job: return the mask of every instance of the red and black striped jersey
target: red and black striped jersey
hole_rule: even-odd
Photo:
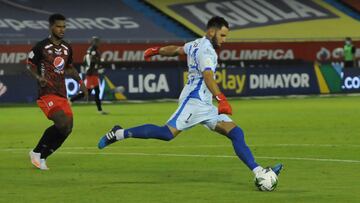
[[[85,56],[84,57],[84,64],[86,68],[86,75],[91,76],[89,75],[94,75],[98,76],[98,69],[100,68],[101,60],[100,53],[97,46],[92,45],[92,46],[89,47]]]
[[[65,82],[65,68],[68,68],[68,65],[72,64],[72,50],[71,45],[63,41],[58,45],[52,43],[49,38],[47,38],[39,42],[33,47],[28,56],[28,63],[32,65],[32,68],[36,68],[38,74],[47,79],[49,83],[44,87],[38,85],[39,93],[39,97],[49,94],[53,94],[58,95],[62,97],[67,97]]]

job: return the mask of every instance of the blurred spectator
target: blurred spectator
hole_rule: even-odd
[[[345,40],[344,49],[344,68],[351,68],[356,67],[355,53],[356,49],[352,42],[352,39],[349,37],[348,36]]]
[[[96,103],[97,109],[99,113],[104,115],[108,113],[102,110],[102,106],[100,97],[99,78],[99,70],[102,69],[101,59],[101,55],[98,49],[100,42],[100,38],[96,36],[95,36],[91,38],[91,43],[84,58],[84,63],[86,70],[86,87],[88,91],[89,96],[94,89],[95,93],[94,98]],[[71,102],[75,102],[74,101],[82,98],[83,94],[81,93],[71,98]]]

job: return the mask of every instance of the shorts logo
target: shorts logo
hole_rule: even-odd
[[[48,102],[48,106],[50,107],[54,105],[53,101],[49,101],[51,102]]]
[[[56,57],[54,60],[53,64],[56,69],[56,70],[61,71],[64,69],[65,62],[63,58],[61,57]]]

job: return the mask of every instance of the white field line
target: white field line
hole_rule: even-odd
[[[231,155],[214,155],[194,154],[179,154],[159,153],[122,153],[110,152],[112,153],[102,152],[99,153],[95,152],[61,152],[64,153],[68,154],[89,155],[94,155],[98,154],[103,155],[118,155],[139,156],[155,156],[176,157],[191,157],[212,158],[238,158],[237,156]],[[312,161],[333,162],[358,163],[360,163],[360,160],[351,160],[335,159],[315,158],[295,157],[269,157],[257,156],[254,158],[261,159],[266,159],[287,160],[297,160]]]
[[[255,145],[247,145],[250,147],[273,147],[271,148],[278,147],[315,147],[324,148],[328,147],[331,148],[335,147],[344,148],[360,148],[360,145],[348,144],[257,144]],[[170,145],[164,145],[158,146],[160,145],[152,146],[125,146],[123,145],[116,147],[111,146],[107,148],[113,148],[113,149],[117,148],[126,149],[138,148],[143,149],[150,149],[154,148],[158,149],[160,148],[164,149],[168,148],[172,149],[172,148],[176,149],[177,148],[232,148],[231,144],[227,145],[178,145],[174,146]],[[95,147],[61,147],[61,149],[78,150],[88,150],[97,149],[97,147],[93,146]],[[17,151],[30,150],[30,148],[0,148],[0,152],[3,151]]]
[[[105,152],[101,151],[97,152],[78,152],[60,151],[56,153],[64,154],[85,155],[110,155],[131,156],[152,156],[173,157],[190,157],[211,158],[237,158],[237,156],[231,155],[216,155],[194,154],[184,154],[162,153],[137,153],[115,152]],[[254,158],[261,159],[283,160],[289,160],[308,161],[329,162],[333,162],[354,163],[360,163],[360,160],[353,160],[339,159],[321,158],[299,157],[271,157],[257,156]],[[10,152],[19,154],[20,153],[24,153],[23,151],[27,151],[31,149],[24,149],[24,148],[20,150],[14,150],[10,149],[4,150],[0,150],[3,152]],[[96,148],[92,148],[90,149],[94,149]]]

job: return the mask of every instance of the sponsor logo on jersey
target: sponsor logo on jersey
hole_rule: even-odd
[[[62,54],[62,49],[60,48],[61,49],[56,49],[55,47],[55,54],[60,55]]]
[[[55,66],[55,71],[58,72],[62,72],[64,68],[65,62],[63,58],[61,57],[56,57],[53,62],[54,68]]]

